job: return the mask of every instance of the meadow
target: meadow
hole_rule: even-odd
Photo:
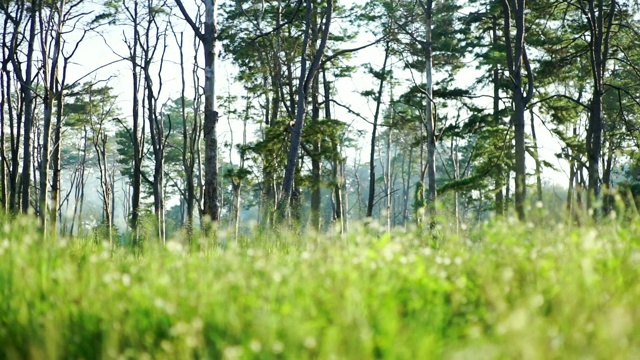
[[[414,230],[395,230],[390,234],[377,225],[353,226],[347,235],[280,231],[256,232],[235,242],[225,231],[219,231],[215,240],[202,238],[191,248],[178,239],[161,246],[148,241],[140,252],[121,245],[114,248],[91,237],[79,239],[45,239],[35,231],[34,221],[22,219],[0,225],[0,359],[575,359],[640,359],[640,223],[616,223],[579,227],[560,224],[534,225],[509,221],[481,224],[458,235],[442,231],[435,242],[430,234]]]

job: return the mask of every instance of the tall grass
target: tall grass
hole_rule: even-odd
[[[640,227],[636,224],[571,229],[561,225],[534,227],[515,223],[487,224],[459,236],[441,233],[436,250],[429,236],[414,230],[397,230],[389,235],[375,225],[355,226],[346,236],[263,231],[235,242],[231,233],[218,232],[217,240],[201,239],[197,252],[175,238],[164,247],[146,243],[142,253],[123,246],[115,249],[91,239],[43,239],[29,220],[22,219],[0,227],[0,358],[15,359],[41,358],[54,359],[165,359],[310,359],[495,359],[640,358]]]

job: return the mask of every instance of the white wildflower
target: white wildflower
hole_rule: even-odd
[[[259,353],[262,349],[262,345],[260,341],[256,339],[252,339],[249,344],[249,348],[255,353]]]
[[[230,347],[226,347],[223,351],[223,359],[227,359],[232,360],[238,359],[242,357],[243,349],[239,346],[228,346]]]
[[[126,274],[122,274],[121,279],[122,283],[125,287],[129,287],[131,284],[131,277],[129,274],[125,273]]]
[[[273,343],[272,348],[273,353],[278,354],[282,353],[284,349],[284,345],[279,341],[277,341]]]
[[[312,349],[316,348],[317,344],[315,337],[311,336],[307,336],[304,341],[304,347],[308,349]]]

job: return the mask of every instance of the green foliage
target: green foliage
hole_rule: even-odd
[[[637,223],[575,229],[560,225],[535,227],[512,222],[482,225],[459,237],[441,231],[444,245],[438,250],[431,249],[418,231],[402,230],[387,233],[375,223],[366,227],[354,226],[348,236],[258,232],[233,244],[232,235],[220,230],[216,244],[201,238],[199,251],[192,252],[177,238],[164,247],[146,246],[143,253],[134,256],[128,248],[111,249],[90,239],[46,240],[33,231],[32,220],[19,219],[0,227],[0,358],[252,358],[363,358],[580,358],[587,355],[602,358],[634,358],[640,345],[640,315],[633,300],[640,296],[640,228]]]

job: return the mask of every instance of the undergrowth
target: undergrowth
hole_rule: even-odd
[[[441,230],[435,247],[431,234],[413,229],[387,232],[375,224],[352,227],[347,235],[278,231],[258,231],[235,240],[232,234],[219,230],[215,237],[196,239],[195,246],[176,238],[161,246],[148,240],[140,252],[88,238],[59,239],[40,236],[31,220],[21,219],[0,226],[0,358],[5,359],[146,359],[308,359],[493,359],[640,358],[640,229],[636,223],[574,228],[564,225],[535,226],[509,221],[481,225],[458,236]]]

